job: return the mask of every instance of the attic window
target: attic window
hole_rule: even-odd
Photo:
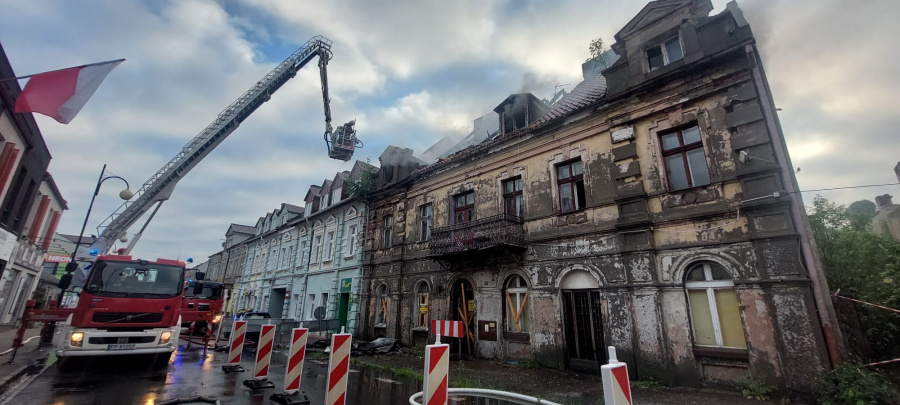
[[[678,36],[677,36],[659,44],[648,48],[647,53],[647,58],[649,66],[649,70],[652,71],[659,68],[682,59],[684,57],[682,48]]]

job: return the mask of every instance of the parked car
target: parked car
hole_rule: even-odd
[[[261,329],[259,325],[249,324],[245,335],[245,346],[251,347],[255,347],[259,339]],[[271,319],[270,313],[258,311],[260,312],[247,312],[240,315],[239,320],[250,320]]]
[[[270,313],[266,312],[247,312],[245,313],[240,315],[240,319],[242,320],[261,319],[271,319]]]

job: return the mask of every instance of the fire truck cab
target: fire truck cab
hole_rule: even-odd
[[[131,354],[169,354],[177,349],[181,322],[182,288],[184,281],[185,266],[183,262],[165,259],[153,261],[134,259],[130,256],[108,255],[98,257],[85,281],[77,306],[61,328],[61,337],[56,349],[57,356],[61,358],[81,356],[101,356]]]

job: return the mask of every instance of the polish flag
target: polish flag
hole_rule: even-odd
[[[111,61],[69,68],[32,75],[30,79],[16,101],[15,112],[19,113],[28,112],[37,112],[53,118],[62,124],[69,124],[96,90],[111,70],[125,59]]]

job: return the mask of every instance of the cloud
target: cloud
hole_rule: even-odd
[[[475,119],[489,112],[509,94],[528,90],[540,98],[551,98],[556,84],[575,86],[591,40],[601,36],[607,42],[647,3],[643,1],[490,1],[424,2],[409,0],[382,2],[258,0],[206,0],[72,3],[62,0],[0,1],[0,39],[17,73],[24,74],[122,57],[128,60],[114,71],[71,125],[63,126],[41,116],[37,118],[53,157],[50,169],[69,205],[59,231],[74,234],[79,228],[102,164],[137,188],[228,105],[313,35],[322,35],[334,41],[328,70],[333,126],[357,118],[359,136],[366,144],[354,157],[374,163],[387,145],[410,147],[420,153],[446,134],[467,135]],[[891,170],[896,162],[896,129],[900,124],[893,111],[900,90],[896,76],[900,59],[893,57],[893,38],[900,36],[900,26],[892,21],[898,6],[891,2],[785,1],[743,0],[739,2],[754,31],[780,115],[801,188],[808,189],[897,181]],[[149,226],[134,254],[147,257],[174,256],[202,258],[218,250],[229,223],[255,224],[257,218],[286,202],[300,205],[308,187],[352,166],[326,157],[323,138],[324,121],[319,73],[313,61],[279,90],[182,181]],[[116,196],[122,185],[108,180],[98,196],[88,233],[121,203]],[[896,189],[857,189],[826,193],[843,204]],[[714,0],[717,10],[723,9],[727,0]]]

